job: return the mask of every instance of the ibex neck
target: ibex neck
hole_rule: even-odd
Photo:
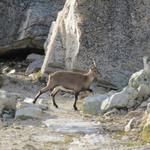
[[[88,77],[87,78],[90,84],[91,83],[92,83],[94,79],[94,77],[92,71],[88,70],[90,71],[84,75]]]

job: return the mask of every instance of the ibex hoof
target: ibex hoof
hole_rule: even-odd
[[[75,109],[73,110],[78,111],[78,108],[76,107],[73,108]]]
[[[58,105],[54,104],[54,106],[58,109],[59,108]]]
[[[33,103],[34,104],[37,102],[34,100]]]

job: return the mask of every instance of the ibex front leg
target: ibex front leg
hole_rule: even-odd
[[[75,101],[73,106],[75,111],[79,110],[78,109],[76,106],[76,105],[78,98],[79,92],[75,92]]]
[[[37,93],[37,94],[34,99],[33,103],[35,104],[39,96],[44,93],[48,91],[49,89],[49,87],[47,86],[43,88]]]

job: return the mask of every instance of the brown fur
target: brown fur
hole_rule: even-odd
[[[89,70],[89,72],[85,74],[73,72],[63,71],[56,72],[50,75],[49,76],[48,83],[47,81],[47,86],[41,89],[36,96],[33,102],[34,103],[36,103],[37,98],[42,94],[48,91],[51,91],[52,101],[53,99],[53,104],[57,109],[58,107],[56,103],[54,98],[56,94],[61,90],[66,91],[66,90],[73,91],[74,91],[75,95],[74,109],[77,110],[76,104],[78,97],[79,93],[82,91],[88,91],[92,92],[92,90],[90,88],[91,83],[92,83],[95,78],[99,78],[100,76],[100,74],[97,69],[95,63]]]

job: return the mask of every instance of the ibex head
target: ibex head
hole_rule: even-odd
[[[95,60],[93,58],[93,63],[90,68],[90,70],[93,75],[93,77],[97,79],[98,81],[102,76],[102,75],[98,70],[96,66]]]

